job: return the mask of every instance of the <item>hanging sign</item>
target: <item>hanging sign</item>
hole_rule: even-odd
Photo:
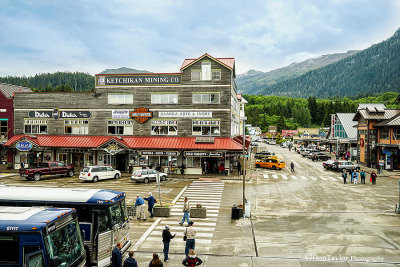
[[[28,115],[30,119],[31,118],[53,118],[56,120],[60,119],[83,118],[90,118],[91,116],[91,112],[87,111],[60,111],[59,109],[55,109],[52,111],[29,111]]]
[[[27,151],[31,150],[33,146],[32,145],[30,142],[22,141],[20,143],[19,141],[16,145],[16,148],[20,151]]]
[[[149,120],[149,119],[153,117],[153,112],[150,112],[148,108],[140,107],[135,109],[133,110],[135,111],[131,112],[131,117],[135,119],[138,122],[143,124],[144,123]]]

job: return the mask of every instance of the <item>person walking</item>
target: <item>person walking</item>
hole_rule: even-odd
[[[365,180],[366,174],[364,170],[361,170],[360,175],[361,180],[361,184],[365,184]]]
[[[143,198],[139,195],[137,195],[137,198],[135,204],[137,217],[138,221],[140,219],[146,220],[145,208],[145,204]]]
[[[238,175],[242,174],[241,173],[241,165],[239,161],[238,161],[237,165]]]
[[[156,201],[151,192],[149,192],[149,196],[148,198],[144,198],[144,200],[148,201],[148,210],[150,214],[150,218],[153,218],[154,217],[153,210],[154,205],[156,202]]]
[[[351,183],[353,183],[353,178],[354,178],[353,174],[355,171],[355,169],[353,168],[351,168],[350,173]]]
[[[133,251],[129,251],[128,256],[124,262],[123,267],[138,267],[137,262],[133,257],[134,256],[134,252]]]
[[[121,251],[122,247],[122,243],[121,242],[117,242],[117,244],[112,251],[112,256],[111,260],[112,264],[111,266],[114,267],[122,267],[122,255]]]
[[[358,174],[356,170],[355,170],[352,175],[353,177],[354,184],[357,184],[358,178]]]
[[[184,266],[193,267],[198,266],[202,264],[202,260],[198,257],[196,255],[195,251],[192,249],[190,249],[189,252],[189,256],[185,258],[182,262],[182,263]]]
[[[185,221],[186,220],[189,226],[190,220],[189,216],[190,208],[190,204],[187,197],[184,198],[183,211],[183,216],[182,221],[178,224],[183,225],[183,224]]]
[[[157,253],[153,253],[153,257],[149,264],[149,267],[163,267],[163,263],[162,262],[159,258],[158,254]]]
[[[292,160],[290,165],[291,169],[291,172],[294,172],[294,163]]]
[[[194,227],[193,226],[194,222],[192,221],[190,221],[187,227],[184,232],[185,237],[186,236],[185,253],[186,257],[188,257],[189,251],[191,249],[195,250],[195,239],[196,231]]]
[[[163,252],[164,254],[164,262],[168,262],[169,258],[168,257],[169,250],[169,246],[171,239],[173,239],[176,235],[177,234],[172,235],[170,232],[170,227],[167,225],[166,224],[165,228],[162,233],[162,237],[164,246]]]
[[[370,179],[373,185],[377,184],[376,183],[377,174],[374,172],[376,171],[372,171],[370,177]]]
[[[346,169],[343,169],[342,175],[344,183],[345,184],[346,184],[347,174],[347,173]]]

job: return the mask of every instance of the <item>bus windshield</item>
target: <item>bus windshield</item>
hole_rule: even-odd
[[[80,234],[79,224],[77,220],[73,220],[68,223],[61,228],[55,230],[50,233],[45,237],[47,253],[48,253],[50,259],[55,262],[56,266],[68,266],[76,261],[84,252],[84,248]]]
[[[125,200],[123,200],[116,203],[110,207],[111,220],[112,226],[119,224],[120,225],[127,221],[127,216]]]

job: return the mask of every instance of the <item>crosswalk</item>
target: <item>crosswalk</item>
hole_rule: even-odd
[[[195,240],[196,240],[196,253],[208,253],[210,245],[212,242],[217,223],[219,210],[224,189],[224,182],[220,181],[204,181],[196,180],[191,183],[171,209],[170,217],[162,219],[159,223],[140,246],[140,251],[147,251],[151,252],[158,251],[162,251],[163,247],[162,240],[162,232],[165,228],[166,225],[169,225],[171,233],[177,236],[170,242],[170,253],[184,253],[185,243],[183,240],[184,231],[186,227],[177,224],[182,220],[184,197],[188,197],[191,207],[195,207],[197,203],[207,208],[207,217],[203,219],[197,218],[190,218],[194,222],[194,226],[197,232]]]
[[[320,180],[325,181],[342,181],[342,177],[338,176],[320,175],[316,176],[308,175],[309,176],[303,175],[295,175],[277,174],[273,174],[270,173],[266,174],[262,174],[262,178],[266,180],[286,180],[305,181],[316,181]]]

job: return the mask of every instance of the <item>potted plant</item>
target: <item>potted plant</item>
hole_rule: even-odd
[[[170,215],[170,207],[167,203],[165,206],[161,206],[160,204],[156,204],[153,208],[153,210],[154,216],[159,217],[169,217]]]
[[[202,206],[201,204],[196,204],[196,206],[191,208],[190,211],[190,217],[193,218],[206,218],[207,212],[207,208]]]

